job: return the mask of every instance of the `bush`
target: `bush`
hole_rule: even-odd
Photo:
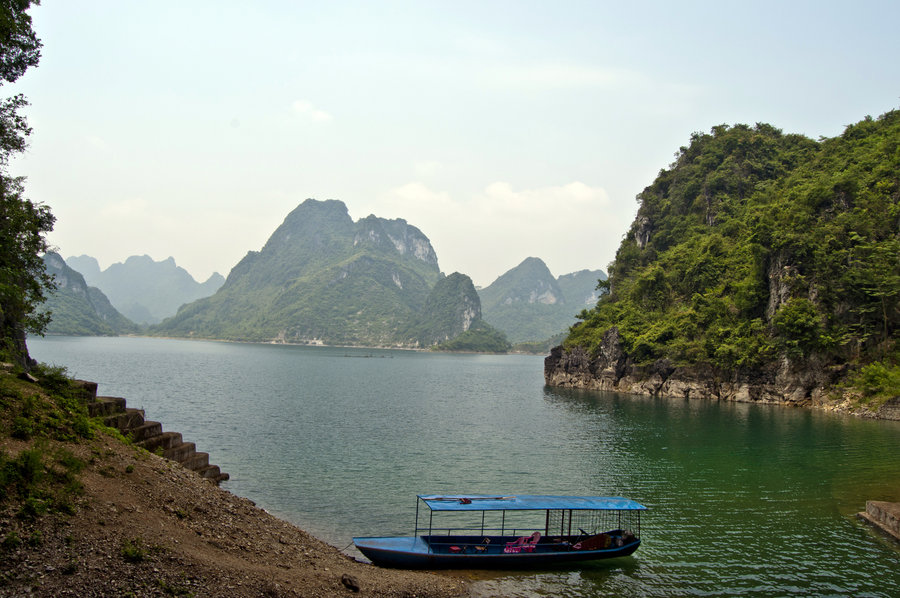
[[[851,380],[851,384],[860,390],[865,402],[882,402],[900,395],[900,365],[889,365],[882,362],[876,362],[861,368],[858,374]]]

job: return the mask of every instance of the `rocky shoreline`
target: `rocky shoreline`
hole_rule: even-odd
[[[451,576],[383,569],[358,561],[292,525],[270,515],[246,499],[234,495],[176,463],[99,433],[93,440],[76,443],[49,442],[46,451],[65,449],[87,464],[79,478],[84,487],[72,514],[51,514],[31,520],[21,517],[9,503],[0,513],[0,596],[67,596],[90,597],[120,596],[303,597],[364,596],[445,598],[468,595],[467,583]],[[7,438],[0,440],[0,450],[13,456],[30,447],[28,443]]]
[[[786,361],[764,370],[752,370],[737,372],[724,371],[710,365],[676,366],[666,359],[660,359],[650,365],[636,365],[622,349],[617,328],[611,328],[605,334],[599,351],[595,357],[579,346],[568,349],[561,346],[554,347],[545,359],[544,372],[545,383],[550,386],[621,392],[634,394],[688,399],[692,398],[808,407],[882,419],[900,420],[900,396],[891,400],[874,411],[856,409],[849,400],[835,400],[825,389],[830,388],[842,372],[838,369],[824,365],[798,370]]]

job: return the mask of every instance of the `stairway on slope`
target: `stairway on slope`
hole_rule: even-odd
[[[220,471],[219,466],[209,464],[209,453],[197,452],[195,442],[184,442],[181,434],[176,432],[164,432],[160,422],[147,421],[143,410],[127,407],[125,398],[115,397],[97,396],[97,384],[93,382],[79,381],[86,393],[88,413],[90,417],[102,417],[105,425],[115,428],[137,445],[149,451],[179,463],[188,469],[196,472],[202,477],[210,480],[217,484],[229,479],[229,474]]]

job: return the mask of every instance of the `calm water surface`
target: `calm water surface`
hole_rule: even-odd
[[[223,486],[343,549],[354,535],[411,534],[417,493],[587,494],[628,496],[650,507],[642,521],[643,545],[634,556],[601,564],[531,573],[467,573],[483,596],[900,596],[900,549],[854,520],[867,499],[900,501],[900,423],[872,421],[777,407],[659,399],[544,388],[540,357],[435,354],[395,351],[255,345],[157,339],[48,337],[28,340],[32,356],[43,362],[66,366],[72,375],[100,383],[100,394],[122,396],[168,430],[180,432],[232,476]]]

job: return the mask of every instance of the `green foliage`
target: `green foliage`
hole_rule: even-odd
[[[798,362],[815,356],[826,363],[855,362],[863,366],[895,351],[900,307],[900,112],[894,110],[876,119],[868,118],[847,128],[842,136],[817,142],[798,135],[786,135],[767,124],[714,127],[710,134],[694,133],[689,146],[680,148],[674,163],[638,196],[639,211],[610,268],[609,293],[601,296],[595,308],[580,313],[581,323],[572,328],[565,344],[597,350],[607,329],[616,325],[625,350],[636,362],[646,363],[665,357],[682,364],[709,363],[729,369],[761,367],[782,356]],[[880,375],[860,378],[860,384],[874,386],[896,383]]]
[[[408,341],[409,326],[417,317],[440,275],[436,260],[421,259],[414,252],[398,250],[392,239],[406,239],[407,243],[430,249],[430,245],[422,233],[401,220],[388,221],[371,216],[354,224],[342,202],[307,200],[291,213],[271,237],[261,252],[251,252],[233,269],[225,284],[215,295],[182,307],[177,314],[151,330],[157,334],[251,341],[318,342],[335,345],[401,345]]]
[[[48,511],[63,513],[74,513],[73,497],[79,495],[82,489],[77,477],[85,464],[68,452],[61,450],[49,455],[46,448],[48,440],[77,441],[94,436],[94,425],[88,418],[82,395],[84,391],[65,377],[63,369],[38,366],[32,371],[47,374],[42,380],[44,388],[17,379],[10,375],[0,375],[0,396],[4,397],[5,406],[0,415],[0,434],[7,433],[14,439],[33,442],[31,447],[21,452],[16,459],[0,458],[0,466],[4,470],[0,477],[0,495],[7,494],[18,498],[22,503],[21,515],[28,518],[38,517]]]
[[[888,400],[900,396],[900,365],[883,362],[875,362],[862,367],[848,382],[848,386],[858,389],[862,394],[862,402],[876,407]]]
[[[143,561],[147,556],[147,551],[143,546],[143,544],[139,537],[134,539],[124,540],[120,552],[121,555],[126,562],[133,563],[137,563]]]
[[[10,435],[14,438],[22,440],[29,440],[34,434],[34,429],[33,420],[27,417],[19,415],[13,419],[12,427]]]
[[[10,176],[7,169],[11,157],[25,150],[27,137],[31,131],[20,111],[27,103],[21,94],[0,101],[0,355],[24,365],[29,363],[25,341],[25,332],[42,333],[48,321],[48,314],[38,312],[37,307],[43,302],[45,289],[53,289],[53,282],[46,274],[41,256],[47,249],[45,234],[52,229],[54,219],[48,207],[34,203],[24,197],[23,178]],[[40,44],[31,28],[31,18],[26,12],[34,2],[29,0],[0,4],[0,83],[16,81],[28,68],[37,64],[40,56]]]
[[[13,2],[5,2],[0,9],[0,37],[2,44],[0,51],[0,80],[7,82],[14,82],[26,72],[29,67],[37,66],[40,56],[41,43],[37,38],[32,28],[32,20],[27,11],[32,4],[39,5],[39,0],[17,0]]]
[[[31,520],[50,514],[75,514],[76,498],[84,492],[79,476],[87,464],[66,448],[51,441],[75,441],[91,437],[94,428],[88,419],[83,399],[85,390],[65,376],[65,369],[39,365],[32,368],[32,374],[40,375],[40,385],[19,378],[10,373],[0,373],[0,395],[3,401],[3,408],[0,412],[0,436],[6,434],[29,443],[12,457],[0,450],[0,505],[11,505],[20,519]]]
[[[448,341],[438,344],[436,349],[446,351],[501,353],[505,353],[510,349],[510,345],[505,336],[502,332],[483,322],[478,322],[468,330]]]
[[[194,596],[194,593],[188,589],[172,584],[162,579],[157,580],[157,584],[166,595],[173,596],[181,596],[190,597]]]
[[[14,458],[7,457],[5,453],[0,452],[0,505],[7,500],[16,500],[20,505],[18,516],[23,519],[32,520],[51,512],[65,514],[74,514],[75,510],[73,498],[83,493],[83,486],[77,477],[86,464],[63,448],[50,455],[46,443],[39,443],[22,451]]]
[[[8,408],[11,413],[10,435],[19,439],[44,438],[69,441],[92,438],[94,425],[88,418],[82,389],[66,376],[65,369],[38,364],[31,371],[38,377],[40,386],[48,395],[43,396],[30,387],[27,391],[13,387],[10,376],[0,377],[0,394],[15,397]]]
[[[808,355],[819,348],[823,329],[820,317],[814,304],[806,298],[791,298],[779,308],[773,319],[773,324],[777,333],[777,339],[784,353],[791,357],[803,357]]]
[[[120,550],[120,554],[125,561],[131,563],[138,563],[143,561],[152,555],[163,551],[162,547],[155,545],[146,545],[141,538],[124,539]]]

